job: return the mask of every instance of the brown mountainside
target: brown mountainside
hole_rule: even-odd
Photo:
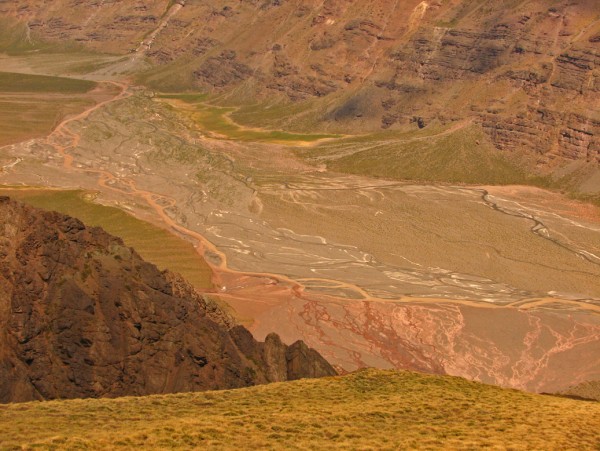
[[[39,211],[2,197],[0,201],[0,393],[0,402],[24,401],[38,399],[86,397],[108,397],[243,387],[262,383],[336,374],[333,368],[315,351],[299,341],[288,347],[274,334],[269,335],[264,343],[257,342],[245,328],[233,324],[231,319],[217,307],[201,297],[180,277],[167,271],[161,272],[153,265],[142,260],[136,252],[99,228],[86,228],[79,220],[56,213]]]
[[[321,98],[319,115],[322,126],[335,130],[370,130],[384,128],[422,127],[432,123],[449,124],[466,119],[480,125],[497,148],[528,153],[535,164],[551,168],[571,162],[597,164],[600,160],[600,4],[595,0],[526,0],[489,2],[482,0],[379,0],[367,2],[352,0],[310,0],[306,1],[272,0],[103,1],[66,1],[19,0],[0,3],[0,15],[19,19],[30,35],[53,41],[74,41],[96,51],[120,53],[139,52],[148,58],[144,81],[168,89],[194,88],[229,93],[232,101],[278,96],[296,102]]]

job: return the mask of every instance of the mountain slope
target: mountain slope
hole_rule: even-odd
[[[372,2],[330,0],[301,2],[249,0],[245,1],[127,2],[82,2],[21,0],[0,6],[0,15],[20,21],[19,30],[34,45],[37,39],[74,42],[92,50],[122,54],[133,52],[132,60],[147,61],[147,65],[126,66],[143,72],[143,82],[167,90],[191,88],[226,94],[229,103],[243,103],[250,100],[306,102],[306,108],[313,108],[313,121],[295,121],[298,128],[318,127],[344,131],[417,128],[469,119],[480,126],[497,149],[529,154],[531,166],[553,169],[576,161],[565,172],[585,174],[584,165],[600,163],[600,74],[600,6],[593,0],[514,1],[486,2],[474,0],[433,1],[405,0],[379,0]]]
[[[0,403],[41,399],[91,397],[106,397],[241,387],[268,382],[336,374],[334,369],[316,352],[299,341],[288,347],[273,333],[264,343],[257,343],[245,328],[238,326],[220,309],[198,295],[191,286],[176,275],[145,262],[130,248],[98,228],[86,228],[79,220],[56,213],[39,211],[0,196],[0,334]]]
[[[102,400],[57,401],[0,407],[0,447],[39,446],[64,448],[83,447],[95,449],[166,448],[189,449],[195,447],[215,449],[404,449],[416,447],[426,449],[595,449],[600,443],[600,434],[597,425],[600,420],[600,404],[549,396],[536,395],[479,384],[458,378],[431,376],[407,372],[365,370],[342,377],[306,380],[219,392]]]

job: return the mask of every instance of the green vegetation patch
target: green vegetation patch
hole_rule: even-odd
[[[235,390],[122,399],[55,401],[0,406],[0,448],[11,449],[31,448],[56,449],[90,448],[95,449],[371,449],[597,449],[600,444],[600,403],[531,394],[470,382],[464,379],[392,371],[364,370],[344,377],[304,380]]]
[[[548,183],[542,178],[531,176],[524,165],[520,164],[516,158],[510,160],[488,143],[484,134],[476,125],[449,133],[441,133],[435,136],[386,142],[363,143],[357,150],[348,152],[341,146],[335,150],[341,157],[329,157],[328,167],[335,171],[399,180],[477,184],[534,184],[545,187]]]
[[[4,72],[0,72],[0,92],[5,93],[12,92],[49,93],[76,94],[80,94],[88,92],[96,86],[96,82],[91,81],[61,77]]]
[[[80,191],[70,191],[35,189],[31,188],[23,189],[0,188],[0,194],[6,195],[36,207],[60,212],[78,218],[87,225],[101,227],[111,234],[122,238],[126,245],[132,247],[146,260],[153,263],[162,269],[167,268],[180,274],[197,289],[208,289],[212,288],[211,278],[212,274],[210,267],[198,253],[192,244],[159,227],[138,219],[118,208],[105,206],[93,202],[93,195]]]
[[[227,139],[248,142],[263,142],[296,144],[313,143],[323,139],[340,137],[339,135],[321,134],[302,134],[276,130],[265,130],[258,128],[248,128],[234,122],[230,116],[238,108],[220,107],[203,103],[205,96],[196,94],[163,94],[158,98],[180,101],[190,108],[185,108],[190,114],[192,119],[202,130],[215,137],[222,139]]]
[[[278,97],[274,97],[262,100],[258,103],[254,102],[240,105],[238,109],[231,114],[231,118],[236,122],[244,125],[248,127],[263,127],[273,129],[285,129],[291,132],[298,133],[313,133],[317,130],[323,130],[324,127],[331,127],[332,124],[323,121],[323,117],[326,113],[326,106],[321,99],[310,99],[296,102],[292,102],[287,99]]]

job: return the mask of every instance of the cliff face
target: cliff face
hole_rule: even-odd
[[[193,289],[176,275],[160,271],[118,240],[98,228],[87,228],[76,219],[27,207],[3,197],[0,201],[0,376],[0,403],[41,399],[87,397],[107,397],[242,387],[262,383],[336,374],[333,368],[316,352],[300,342],[288,347],[275,335],[269,336],[265,343],[256,342],[245,328],[233,325],[231,319],[217,307],[196,294]]]
[[[546,166],[575,160],[597,164],[600,160],[600,72],[600,6],[596,0],[510,1],[487,2],[460,0],[443,1],[395,0],[360,1],[312,0],[302,2],[249,0],[170,2],[166,0],[143,1],[67,1],[19,0],[0,4],[0,15],[18,20],[27,30],[28,35],[55,41],[73,41],[100,52],[143,53],[153,67],[145,80],[167,87],[192,86],[204,90],[234,92],[234,96],[282,97],[295,101],[327,97],[328,112],[321,119],[337,129],[360,129],[395,128],[416,124],[422,128],[433,121],[447,123],[467,118],[481,125],[498,149],[525,151],[534,156],[535,162]]]

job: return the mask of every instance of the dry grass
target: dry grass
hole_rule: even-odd
[[[205,448],[214,449],[371,449],[423,448],[428,449],[596,449],[600,444],[600,404],[502,389],[451,377],[441,377],[405,372],[366,370],[348,376],[268,385],[239,390],[104,400],[59,401],[0,406],[0,449],[74,449],[78,448],[131,449]]]

